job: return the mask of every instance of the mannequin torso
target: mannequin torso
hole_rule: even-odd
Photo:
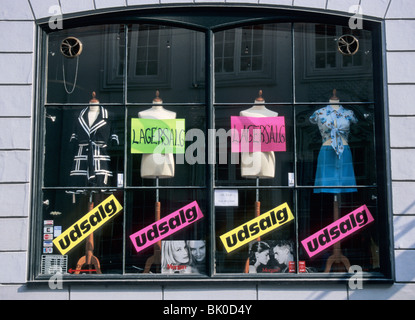
[[[275,156],[274,152],[256,152],[252,153],[244,152],[241,155],[241,173],[242,177],[249,178],[275,178]],[[263,105],[264,101],[262,100],[256,100],[254,105],[250,108],[246,110],[240,111],[240,116],[247,117],[275,117],[279,114],[268,109]]]
[[[175,171],[175,167],[173,154],[142,154],[141,171],[141,178],[148,178],[152,179],[157,178],[169,178],[174,177]],[[142,111],[138,113],[139,118],[148,119],[176,119],[176,113],[165,109],[162,106],[162,101],[153,101],[153,107],[147,110]]]

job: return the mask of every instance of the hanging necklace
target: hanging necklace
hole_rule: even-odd
[[[82,42],[78,39],[74,37],[67,37],[61,42],[60,49],[63,56],[69,59],[77,58],[76,65],[75,76],[73,86],[71,90],[69,90],[66,81],[65,70],[65,66],[64,62],[62,63],[63,77],[64,87],[67,94],[71,94],[75,91],[78,76],[79,64],[79,57],[82,52],[83,48]]]
[[[79,58],[79,56],[75,59],[77,59],[76,66],[75,76],[73,86],[71,90],[68,89],[66,81],[65,72],[65,64],[63,63],[62,62],[63,76],[64,87],[67,94],[72,94],[74,91],[75,90],[78,76]]]

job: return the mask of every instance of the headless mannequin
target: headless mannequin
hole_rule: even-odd
[[[85,255],[79,259],[77,263],[76,270],[73,274],[80,274],[82,270],[90,270],[89,273],[92,273],[92,270],[97,274],[101,274],[100,263],[98,259],[94,254],[94,233],[91,233],[87,238],[85,245]],[[88,112],[88,123],[90,127],[91,127],[98,117],[100,111],[99,102],[96,98],[96,92],[93,91]],[[90,196],[88,212],[94,209],[94,206],[93,196],[91,192]]]
[[[325,273],[330,272],[333,264],[342,264],[348,273],[350,267],[350,263],[347,257],[342,254],[341,247],[341,242],[338,242],[333,245],[333,253],[328,259],[326,263]],[[340,195],[335,193],[333,201],[333,221],[337,221],[340,217],[339,208]],[[329,101],[331,106],[334,110],[338,110],[340,106],[339,105],[339,99],[336,95],[336,89],[333,89],[333,95]],[[331,145],[331,138],[322,145]],[[342,138],[343,145],[347,145],[347,142]],[[337,122],[335,120],[334,124],[337,126]]]
[[[329,99],[329,103],[330,103],[332,108],[337,111],[338,110],[340,106],[339,104],[340,100],[336,95],[336,89],[333,89],[333,96]],[[323,145],[326,146],[330,146],[332,141],[331,139],[326,140]],[[341,138],[344,146],[348,145],[347,141],[342,137],[343,138]],[[335,126],[337,126],[337,123],[335,119],[334,122]]]
[[[275,178],[275,156],[274,152],[256,152],[252,153],[244,152],[241,155],[241,173],[242,177],[249,178]],[[265,101],[262,97],[262,89],[259,93],[259,97],[255,100],[254,104],[251,108],[244,110],[240,112],[240,116],[249,117],[274,117],[278,116],[278,113],[267,109],[263,104]]]
[[[259,187],[259,179],[270,178],[275,178],[275,156],[274,152],[241,152],[241,176],[250,179],[256,179],[256,186]],[[262,90],[260,90],[259,95],[256,99],[253,106],[250,108],[240,112],[240,116],[247,117],[275,117],[279,114],[268,109],[263,105],[265,101],[262,97]],[[256,189],[255,217],[260,217],[259,188]],[[249,257],[245,264],[244,272],[249,274]],[[261,240],[260,236],[257,241]]]
[[[173,154],[142,154],[141,171],[141,177],[144,178],[154,179],[155,178],[169,178],[174,177],[175,171],[175,167]],[[139,118],[148,119],[175,119],[177,113],[164,109],[162,105],[163,101],[159,97],[159,91],[156,92],[156,97],[153,101],[153,107],[138,113]]]
[[[175,167],[173,154],[142,154],[141,171],[141,178],[156,179],[156,188],[160,178],[170,178],[174,177],[175,171]],[[156,93],[156,98],[154,99],[152,108],[143,111],[138,113],[139,118],[148,119],[157,119],[161,120],[166,119],[176,119],[176,113],[165,109],[162,107],[163,102],[159,95],[159,90]],[[161,261],[161,241],[158,241],[154,246],[154,254],[147,259],[143,273],[149,273],[153,265],[156,265],[156,272],[159,272]],[[158,188],[156,190],[155,216],[155,220],[159,222],[160,218],[161,204],[159,200],[159,193]]]

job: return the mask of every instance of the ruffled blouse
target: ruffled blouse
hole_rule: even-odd
[[[357,123],[358,121],[354,114],[352,110],[345,109],[343,106],[339,106],[338,110],[334,109],[331,105],[327,105],[327,106],[315,111],[309,119],[312,124],[317,124],[321,134],[323,144],[331,138],[331,145],[335,151],[339,158],[340,158],[344,150],[343,139],[348,143],[348,138],[350,131],[350,125],[353,123]]]

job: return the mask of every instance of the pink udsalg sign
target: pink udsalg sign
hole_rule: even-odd
[[[308,255],[310,258],[328,248],[334,244],[347,237],[348,237],[374,221],[375,220],[365,204],[357,209],[337,220],[331,224],[310,236],[302,241],[301,242]]]
[[[163,239],[188,226],[203,218],[203,214],[196,201],[193,202],[174,212],[150,225],[131,235],[130,238],[137,252],[141,251]]]
[[[254,117],[232,116],[231,119],[231,142],[232,152],[238,153],[241,152],[262,152],[279,151],[286,152],[285,117],[281,116],[275,117]]]

